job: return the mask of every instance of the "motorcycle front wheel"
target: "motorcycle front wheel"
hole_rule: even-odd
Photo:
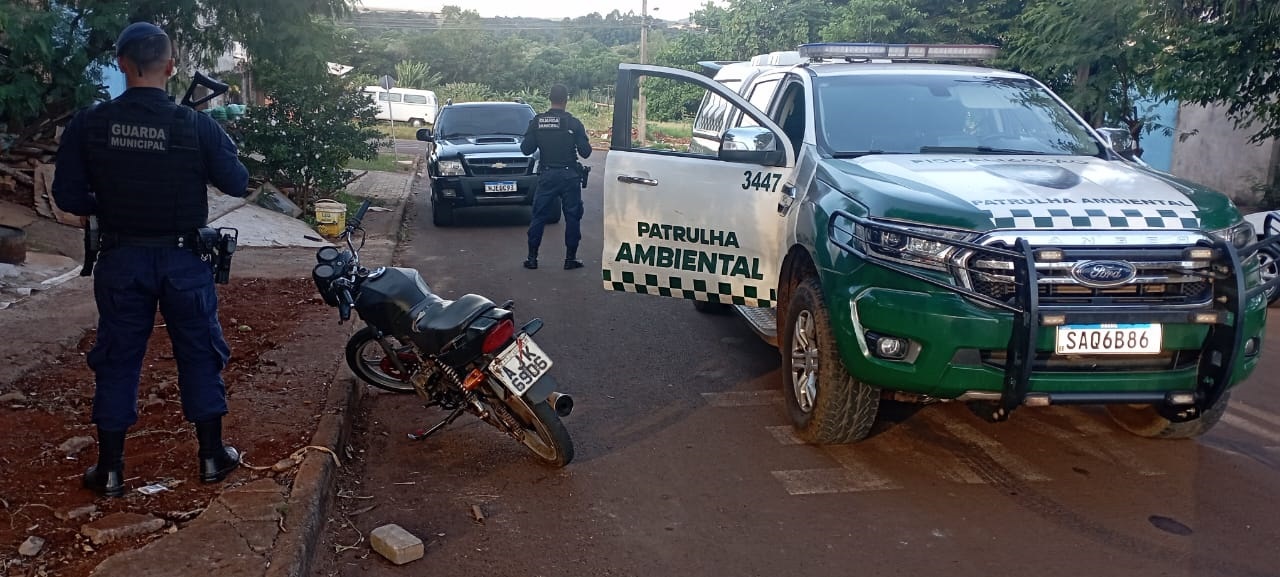
[[[375,387],[394,393],[414,393],[415,389],[409,379],[416,369],[417,360],[410,347],[394,347],[395,340],[388,337],[384,337],[393,352],[400,356],[401,364],[407,371],[403,373],[392,363],[371,327],[365,327],[351,337],[346,346],[346,359],[350,369],[358,378]]]
[[[524,429],[523,444],[544,464],[558,468],[566,466],[574,457],[574,448],[572,440],[560,417],[549,403],[543,400],[531,405],[525,399],[509,394],[504,403]]]

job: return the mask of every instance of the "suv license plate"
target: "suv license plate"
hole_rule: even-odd
[[[543,376],[548,372],[552,365],[551,359],[534,342],[527,334],[521,333],[509,347],[498,355],[490,365],[490,372],[513,393],[519,396],[524,394]]]
[[[1162,324],[1093,324],[1061,326],[1057,328],[1055,350],[1057,354],[1157,354],[1161,351],[1162,341]]]
[[[514,181],[506,181],[502,182],[485,182],[485,192],[489,193],[512,192],[517,192],[517,183]]]

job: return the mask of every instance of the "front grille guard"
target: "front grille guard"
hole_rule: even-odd
[[[1014,409],[1026,403],[1040,326],[1072,324],[1137,322],[1210,324],[1202,349],[1192,403],[1171,404],[1173,394],[1137,395],[1130,393],[1052,393],[1049,401],[1063,404],[1149,402],[1175,423],[1194,419],[1217,403],[1227,387],[1244,340],[1244,317],[1247,304],[1272,287],[1280,284],[1280,277],[1246,290],[1242,263],[1262,249],[1280,244],[1280,214],[1273,213],[1266,216],[1263,239],[1238,250],[1228,240],[1212,236],[1196,246],[1213,249],[1211,272],[1215,296],[1207,306],[1192,310],[1155,307],[1145,311],[1114,310],[1093,305],[1054,311],[1048,318],[1040,311],[1036,254],[1053,247],[1032,248],[1026,238],[1018,238],[1011,248],[995,247],[947,237],[898,224],[861,217],[839,209],[831,214],[828,223],[828,238],[836,247],[865,261],[1012,314],[1014,323],[1007,347],[1007,357],[999,400],[985,405],[979,414],[993,421],[1006,420]],[[925,273],[923,269],[896,261],[860,246],[896,250],[882,242],[885,232],[948,245],[958,250],[1014,262],[1015,295],[1011,304]],[[976,271],[945,257],[932,261],[950,271],[952,279],[958,270]]]

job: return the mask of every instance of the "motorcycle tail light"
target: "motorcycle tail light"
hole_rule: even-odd
[[[482,345],[482,350],[484,354],[489,354],[497,351],[513,337],[514,333],[514,322],[509,318],[503,320],[490,332],[486,335]]]
[[[485,375],[480,369],[474,369],[465,379],[463,385],[463,389],[469,391],[473,391],[483,383],[485,379]]]

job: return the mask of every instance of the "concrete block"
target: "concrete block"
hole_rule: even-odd
[[[152,516],[133,513],[115,513],[99,520],[82,526],[81,532],[96,545],[102,544],[155,532],[163,528],[165,524],[164,520]]]
[[[420,539],[399,526],[394,524],[379,527],[370,533],[370,541],[374,550],[395,564],[402,565],[424,557],[424,544]]]

